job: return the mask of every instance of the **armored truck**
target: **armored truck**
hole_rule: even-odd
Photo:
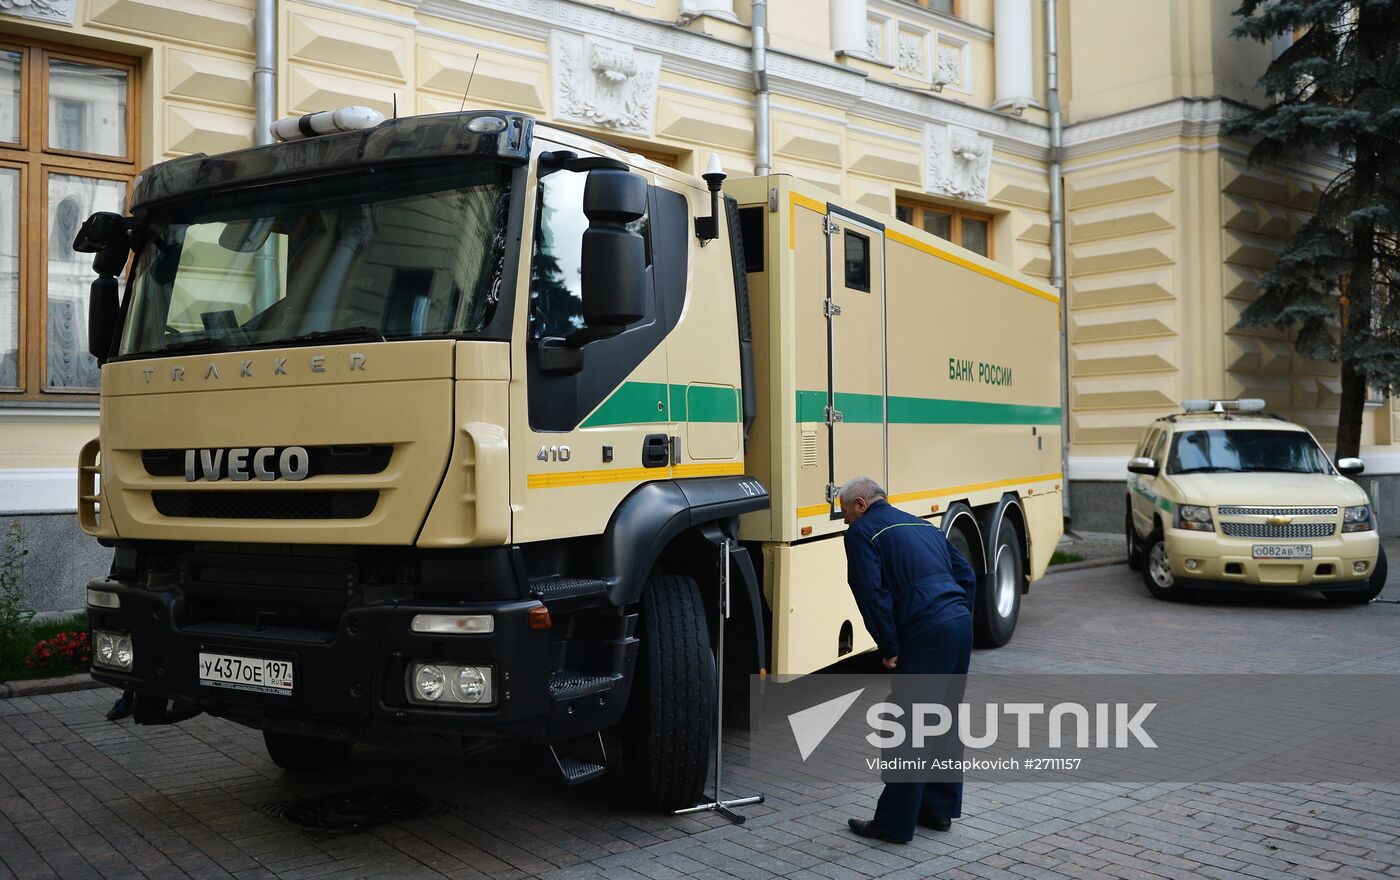
[[[690,805],[702,794],[718,683],[711,642],[720,585],[733,583],[727,668],[734,674],[811,672],[873,647],[845,584],[837,486],[862,474],[884,482],[892,503],[939,523],[982,575],[975,618],[979,644],[997,646],[1012,638],[1022,594],[1044,571],[1061,529],[1056,296],[1052,289],[928,234],[784,175],[730,180],[715,166],[700,179],[517,113],[475,111],[384,120],[356,112],[281,127],[289,141],[225,154],[185,156],[150,167],[135,181],[127,214],[94,214],[75,243],[95,256],[88,338],[102,365],[100,434],[81,450],[79,516],[82,528],[115,551],[111,572],[87,587],[96,680],[134,692],[137,724],[172,724],[202,712],[262,730],[271,760],[291,770],[332,765],[359,742],[458,752],[472,738],[504,736],[537,746],[554,774],[571,783],[598,777],[619,756],[638,802],[662,810]]]

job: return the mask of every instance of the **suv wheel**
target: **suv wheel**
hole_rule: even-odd
[[[1167,546],[1164,537],[1160,531],[1155,531],[1146,541],[1142,560],[1141,571],[1145,585],[1151,594],[1158,599],[1172,601],[1181,598],[1184,591],[1171,571]]]
[[[1331,602],[1338,604],[1366,604],[1378,597],[1385,587],[1388,575],[1388,565],[1383,547],[1381,547],[1367,588],[1359,590],[1343,591],[1323,591],[1324,597]]]
[[[1127,563],[1130,570],[1135,571],[1141,571],[1143,562],[1142,550],[1138,541],[1132,516],[1131,501],[1129,501],[1125,515],[1125,536]]]

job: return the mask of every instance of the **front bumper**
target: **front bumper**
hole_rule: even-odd
[[[442,604],[414,600],[346,608],[335,632],[242,624],[188,623],[186,600],[180,590],[152,591],[106,577],[92,581],[89,588],[118,594],[120,609],[88,608],[91,628],[130,634],[133,645],[133,670],[128,674],[93,666],[94,680],[264,729],[280,729],[345,739],[382,742],[388,732],[410,730],[449,735],[501,736],[536,742],[553,741],[583,717],[560,726],[560,708],[550,699],[551,631],[529,628],[528,613],[542,603],[534,599]],[[408,702],[404,687],[410,663],[423,660],[493,667],[496,699],[493,706],[422,706]],[[215,687],[200,683],[196,662],[200,652],[285,660],[294,664],[294,688],[289,696]],[[496,620],[493,633],[446,636],[411,632],[411,617],[424,613],[489,614]]]
[[[1214,532],[1168,529],[1165,536],[1171,569],[1177,579],[1218,582],[1224,585],[1275,587],[1301,587],[1332,590],[1363,589],[1367,587],[1379,550],[1379,539],[1375,531],[1339,534],[1329,538],[1306,540],[1277,540],[1233,538]],[[1306,560],[1258,560],[1253,558],[1253,547],[1260,544],[1280,545],[1311,544],[1314,557]],[[1359,562],[1366,564],[1364,572],[1357,572],[1354,567]],[[1187,568],[1188,561],[1194,561],[1196,568]]]

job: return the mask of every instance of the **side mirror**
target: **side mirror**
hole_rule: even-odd
[[[1350,457],[1347,457],[1337,460],[1337,468],[1342,475],[1350,477],[1357,476],[1363,473],[1365,468],[1364,463],[1360,458]]]
[[[109,247],[120,245],[126,247],[128,242],[126,219],[120,214],[112,212],[96,212],[84,221],[75,237],[72,249],[80,253],[98,253]]]
[[[1158,464],[1153,458],[1143,456],[1130,459],[1128,463],[1128,469],[1131,473],[1154,476],[1158,473]]]
[[[591,224],[583,234],[581,254],[581,293],[584,321],[593,339],[616,335],[627,325],[646,316],[647,282],[645,242],[641,235],[628,229],[627,225],[645,216],[647,208],[647,187],[645,179],[638,175],[609,168],[590,170],[584,191],[583,210]]]
[[[109,356],[119,319],[119,283],[117,278],[110,275],[101,275],[91,283],[90,292],[88,320],[88,350],[100,364],[105,363]]]

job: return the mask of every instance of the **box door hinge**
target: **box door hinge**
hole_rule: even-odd
[[[834,503],[839,496],[840,487],[834,483],[827,483],[825,492],[826,494],[826,499],[828,503]]]
[[[776,187],[771,187],[768,192],[768,211],[771,213],[777,213],[779,204],[778,201],[778,191]]]
[[[828,236],[840,233],[841,227],[833,220],[828,216],[824,216],[823,221],[823,232]]]
[[[825,421],[828,426],[843,422],[844,418],[842,412],[829,405],[825,406]]]
[[[829,299],[824,301],[824,313],[827,318],[832,318],[841,315],[842,311],[841,307]]]

